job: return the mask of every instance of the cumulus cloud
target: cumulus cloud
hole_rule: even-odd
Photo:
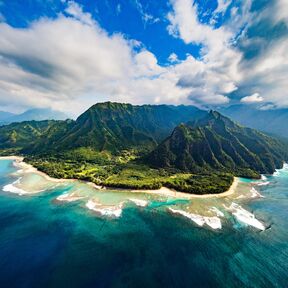
[[[205,99],[210,101],[214,98],[214,103],[224,103],[229,102],[228,94],[233,92],[238,89],[238,83],[242,78],[241,70],[238,68],[242,58],[242,53],[233,46],[244,24],[248,21],[250,5],[250,1],[247,1],[243,6],[241,11],[226,25],[216,28],[211,25],[201,23],[198,16],[199,14],[197,3],[191,0],[171,0],[173,11],[169,13],[167,17],[170,23],[167,29],[172,36],[182,39],[187,44],[193,44],[202,45],[201,54],[201,58],[194,61],[197,62],[198,70],[186,70],[186,75],[183,75],[178,84],[184,84],[185,88],[189,86],[189,80],[192,87],[198,86],[195,92],[195,99],[199,95],[206,95]],[[224,13],[232,1],[219,1],[218,7],[213,14]],[[202,91],[199,91],[199,85],[203,82]],[[191,91],[190,98],[192,97],[194,91]]]
[[[168,32],[173,36],[181,39],[188,44],[197,44],[202,46],[201,53],[201,59],[204,73],[199,73],[188,75],[182,75],[177,85],[197,87],[196,95],[200,94],[199,88],[202,87],[201,93],[205,92],[211,95],[214,91],[214,99],[221,100],[217,95],[236,97],[242,102],[259,102],[274,103],[277,107],[288,106],[288,99],[287,95],[288,85],[286,78],[288,74],[288,7],[286,0],[275,0],[266,5],[262,5],[256,1],[247,0],[237,7],[230,1],[218,0],[218,7],[213,11],[211,21],[205,24],[199,20],[198,2],[190,0],[171,0],[173,10],[168,16],[169,21]],[[215,17],[226,12],[229,6],[232,17],[219,27],[213,27]],[[255,94],[257,90],[260,95]],[[250,94],[251,96],[243,97]]]
[[[67,99],[73,99],[82,94],[89,94],[99,87],[99,92],[105,91],[109,82],[119,81],[132,72],[130,68],[133,64],[130,45],[119,35],[114,35],[110,37],[95,24],[88,20],[87,15],[81,15],[78,10],[77,18],[61,16],[55,20],[43,19],[34,23],[28,29],[20,29],[14,28],[4,23],[0,25],[1,36],[0,43],[0,87],[2,91],[1,98],[2,104],[5,99],[2,95],[18,95],[19,99],[18,105],[31,104],[45,105],[51,101],[50,105],[66,107]]]
[[[168,30],[172,37],[180,38],[187,44],[196,44],[202,46],[200,56],[196,58],[188,54],[185,60],[180,60],[174,52],[168,57],[169,65],[160,66],[156,56],[141,43],[135,39],[127,39],[124,35],[117,33],[110,35],[94,20],[90,13],[84,11],[80,5],[72,1],[65,2],[66,10],[55,19],[43,18],[36,21],[26,28],[16,28],[0,22],[0,105],[8,107],[50,107],[68,112],[79,113],[94,103],[107,100],[139,104],[148,103],[193,104],[200,106],[227,104],[231,95],[239,93],[239,99],[245,102],[253,100],[288,106],[288,99],[285,93],[288,89],[286,79],[288,63],[288,44],[287,37],[269,44],[269,49],[264,50],[259,56],[252,60],[243,58],[243,51],[237,48],[239,38],[244,43],[246,32],[255,15],[250,12],[251,0],[244,1],[241,7],[231,8],[232,18],[220,27],[215,28],[212,24],[203,24],[199,19],[198,6],[191,0],[171,0],[172,10],[168,16],[169,23]],[[231,5],[231,1],[219,0],[214,14],[225,13]],[[277,19],[282,22],[285,18],[280,14]],[[252,95],[256,90],[258,95]],[[260,14],[255,21],[259,21]],[[279,6],[273,6],[275,10]],[[245,92],[241,94],[243,87]]]
[[[288,6],[286,1],[278,0],[274,0],[272,4],[265,7],[262,11],[258,12],[255,22],[251,23],[251,27],[249,31],[249,37],[243,37],[244,51],[252,51],[253,58],[248,53],[248,57],[241,62],[241,70],[244,76],[238,86],[243,87],[244,93],[257,91],[261,96],[262,101],[268,103],[273,103],[274,107],[281,107],[288,106],[288,99],[287,95],[288,87],[287,77],[288,73],[288,23],[286,19]]]
[[[256,93],[252,94],[253,95],[243,97],[241,100],[242,103],[258,103],[263,101],[264,99],[265,98],[261,97],[259,93]]]
[[[0,102],[1,106],[28,107],[33,106],[44,107],[49,106],[56,109],[69,110],[76,113],[99,101],[109,100],[120,101],[130,101],[134,103],[147,102],[154,102],[155,95],[161,98],[166,96],[161,94],[160,85],[166,85],[165,80],[157,81],[158,74],[162,72],[155,56],[143,48],[137,54],[133,48],[141,48],[138,41],[127,40],[120,34],[109,35],[94,21],[89,13],[84,13],[79,5],[69,0],[65,13],[54,19],[43,18],[33,23],[26,29],[20,29],[12,27],[4,23],[0,23]],[[150,91],[154,89],[154,95],[145,94],[146,89]],[[156,78],[148,85],[147,81],[152,77]],[[176,96],[179,89],[175,86],[174,91]]]
[[[226,103],[229,99],[224,94],[233,91],[236,87],[233,82],[217,64],[210,65],[190,55],[183,61],[176,61],[175,55],[171,58],[174,62],[164,67],[160,66],[155,55],[146,49],[136,40],[128,40],[121,34],[108,35],[88,13],[83,12],[82,7],[70,0],[64,14],[60,14],[56,19],[43,18],[33,23],[27,28],[15,28],[4,23],[0,23],[0,105],[4,106],[35,107],[50,107],[70,112],[78,113],[96,102],[107,100],[129,102],[136,104],[152,103],[188,104],[195,103],[199,105]],[[199,79],[199,75],[203,75],[203,79]],[[187,84],[187,79],[192,80]]]

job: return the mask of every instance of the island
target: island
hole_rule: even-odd
[[[107,102],[95,104],[75,120],[65,120],[29,121],[18,123],[14,123],[0,127],[0,155],[18,155],[24,157],[24,161],[32,165],[41,171],[52,177],[62,179],[76,179],[91,182],[100,187],[107,187],[137,190],[158,190],[163,187],[181,192],[200,195],[224,193],[228,191],[236,177],[245,177],[259,179],[262,174],[271,174],[278,168],[282,168],[283,164],[288,158],[288,148],[281,140],[262,133],[256,130],[244,127],[215,111],[204,111],[192,106],[149,105],[135,106],[129,104]]]

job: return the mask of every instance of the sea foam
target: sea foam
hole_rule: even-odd
[[[266,181],[267,179],[267,177],[265,175],[261,174],[261,179],[262,181]]]
[[[12,183],[5,185],[2,190],[6,192],[14,193],[19,195],[23,195],[28,194],[30,193],[26,191],[15,186],[17,184],[19,184],[22,178],[21,176],[20,178],[19,178],[15,181]]]
[[[203,226],[205,224],[212,228],[213,229],[220,229],[222,228],[221,221],[218,217],[214,216],[215,217],[208,217],[191,213],[181,210],[170,208],[168,208],[172,213],[181,215],[191,220],[199,226]]]
[[[215,212],[218,217],[224,217],[224,213],[217,208],[216,207],[212,207],[210,210],[210,211]]]
[[[101,215],[102,216],[115,217],[117,218],[121,216],[122,212],[123,202],[115,206],[105,206],[92,200],[90,200],[86,203],[86,207],[91,210]]]
[[[251,197],[254,198],[258,198],[256,197],[263,198],[265,197],[263,196],[262,196],[253,186],[250,191],[251,193]]]
[[[140,207],[146,207],[148,205],[148,201],[139,199],[131,198],[128,199],[136,205]]]
[[[239,205],[233,202],[232,203],[228,209],[229,210],[230,210],[235,217],[241,222],[246,224],[247,225],[252,226],[258,229],[263,231],[266,229],[263,223],[256,219],[254,214],[246,210]]]
[[[56,200],[61,201],[69,202],[73,202],[84,198],[83,196],[78,196],[73,193],[65,193],[61,195],[56,198]]]

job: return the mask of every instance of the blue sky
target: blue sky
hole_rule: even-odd
[[[257,105],[263,109],[275,108],[288,106],[287,87],[288,64],[287,47],[288,3],[284,0],[197,0],[157,0],[104,0],[100,1],[82,0],[67,1],[63,0],[9,0],[0,1],[0,100],[1,110],[18,111],[33,107],[49,107],[74,114],[81,112],[96,102],[108,100],[138,104],[189,104],[207,108],[242,103],[249,105]]]

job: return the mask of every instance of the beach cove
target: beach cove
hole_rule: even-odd
[[[246,200],[261,196],[254,187],[247,188],[250,185],[241,182],[239,178],[235,177],[231,187],[226,192],[215,194],[198,195],[175,191],[166,187],[156,190],[138,190],[116,189],[98,186],[93,183],[71,179],[55,179],[40,171],[31,165],[24,162],[24,157],[12,156],[10,157],[2,157],[1,160],[12,161],[12,165],[17,169],[14,175],[18,177],[17,179],[3,188],[3,191],[15,193],[21,196],[37,194],[59,186],[68,187],[65,192],[54,199],[54,203],[62,203],[79,202],[81,206],[87,208],[100,217],[120,217],[126,206],[133,204],[139,207],[148,207],[152,206],[153,209],[164,207],[168,213],[187,218],[193,222],[198,226],[203,226],[215,230],[222,228],[222,222],[225,217],[225,213],[233,214],[239,220],[246,225],[250,225],[257,229],[265,230],[265,225],[256,219],[254,215],[237,204],[233,201]],[[261,181],[260,185],[265,182]]]
[[[148,287],[174,286],[189,287],[195,285],[203,287],[222,285],[226,287],[249,286],[250,280],[258,287],[273,287],[274,283],[279,283],[278,287],[285,287],[287,249],[280,244],[287,240],[287,224],[284,220],[287,207],[285,188],[288,180],[287,169],[278,170],[275,176],[270,176],[252,185],[248,180],[241,179],[235,192],[224,197],[185,199],[157,194],[123,191],[98,190],[90,185],[77,181],[49,181],[46,177],[31,170],[25,172],[15,165],[10,158],[0,161],[0,184],[2,188],[0,200],[0,221],[2,232],[0,236],[0,266],[4,276],[0,281],[1,286],[26,282],[29,287],[60,287],[64,285],[71,287],[112,286],[116,283],[121,287]],[[35,193],[19,195],[5,190],[4,187],[18,180],[22,176],[19,188],[30,188],[34,186]],[[265,225],[265,230],[246,224],[239,220],[242,217],[251,220],[255,219]],[[258,190],[259,195],[253,194],[252,187]],[[221,230],[217,220],[221,220]],[[14,268],[12,273],[10,268],[12,264]],[[191,275],[190,270],[196,272]]]

